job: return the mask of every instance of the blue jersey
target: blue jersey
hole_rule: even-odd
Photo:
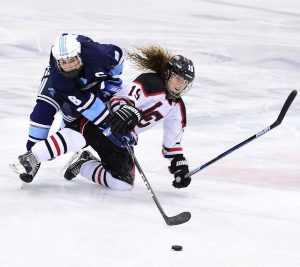
[[[115,78],[122,73],[123,65],[123,54],[120,48],[111,44],[102,44],[92,41],[90,38],[80,35],[76,38],[81,44],[81,52],[80,56],[83,64],[79,77],[73,78],[67,78],[58,70],[56,61],[52,54],[50,56],[50,78],[53,88],[56,92],[63,100],[68,102],[80,113],[85,117],[97,125],[101,122],[108,112],[104,104],[96,95],[100,92],[100,88],[105,88],[105,80],[109,80],[111,77]]]
[[[36,104],[30,116],[29,135],[27,146],[28,151],[37,141],[47,138],[49,131],[54,120],[54,115],[61,109],[65,123],[73,120],[78,116],[82,115],[97,125],[108,115],[108,111],[104,102],[109,99],[111,95],[121,89],[122,80],[119,77],[123,69],[123,52],[118,46],[110,44],[100,44],[87,37],[79,34],[76,39],[81,43],[81,52],[80,57],[82,61],[83,65],[78,77],[74,78],[68,78],[59,72],[55,58],[50,53],[50,66],[46,70],[42,80]]]

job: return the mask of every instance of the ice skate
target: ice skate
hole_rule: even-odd
[[[97,158],[92,155],[89,151],[83,151],[81,155],[77,158],[77,160],[70,165],[69,166],[66,170],[64,174],[64,178],[68,180],[72,180],[74,178],[80,173],[80,169],[83,164],[91,160],[98,160]]]
[[[18,174],[19,174],[20,179],[25,182],[28,183],[32,182],[32,181],[38,170],[40,166],[40,164],[30,150],[24,154],[19,156],[17,161],[14,163],[9,164],[12,170]]]

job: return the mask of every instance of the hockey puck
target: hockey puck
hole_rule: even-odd
[[[182,251],[182,246],[178,245],[172,245],[172,250],[177,251]]]

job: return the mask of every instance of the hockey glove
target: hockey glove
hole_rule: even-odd
[[[116,93],[122,89],[122,80],[119,78],[112,78],[111,76],[107,76],[109,77],[108,79],[104,81],[104,88],[100,90],[99,95],[100,99],[105,102],[109,101],[112,96]]]
[[[182,188],[186,187],[190,184],[191,180],[191,177],[185,177],[186,174],[189,173],[189,170],[187,161],[183,155],[177,155],[172,159],[171,164],[171,166],[169,166],[169,170],[171,174],[173,174],[175,179],[174,179],[173,183],[172,183],[175,188]]]
[[[141,114],[139,110],[133,106],[125,104],[112,114],[112,116],[105,121],[103,128],[107,128],[110,127],[112,133],[116,135],[122,135],[131,131],[137,125],[141,118]]]
[[[103,90],[110,93],[112,95],[116,93],[122,89],[122,80],[119,78],[114,78],[110,77],[109,75],[110,78],[104,81],[105,86]]]
[[[107,128],[102,130],[104,135],[117,146],[122,148],[126,146],[125,144],[127,144],[130,146],[135,146],[137,143],[137,141],[131,132],[127,133],[121,135],[112,133],[110,127]]]

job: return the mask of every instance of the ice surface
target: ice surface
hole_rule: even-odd
[[[192,212],[192,219],[184,225],[170,227],[165,224],[140,178],[136,177],[136,184],[133,192],[113,192],[97,186],[80,177],[70,183],[59,176],[58,172],[68,156],[43,164],[35,180],[22,188],[18,178],[7,165],[25,150],[28,119],[44,68],[47,64],[50,47],[58,34],[68,32],[85,34],[102,43],[114,43],[126,49],[157,43],[175,53],[180,53],[194,60],[196,68],[196,77],[193,88],[185,98],[188,117],[188,126],[183,141],[186,156],[192,168],[198,167],[233,146],[270,125],[276,119],[285,100],[291,90],[300,88],[300,2],[293,0],[218,0],[154,1],[121,0],[51,1],[15,0],[2,3],[0,13],[0,118],[2,126],[0,164],[0,267],[32,266],[71,266],[162,266],[267,267],[300,267],[300,96],[296,98],[285,118],[282,125],[194,176],[191,184],[187,189],[177,190],[171,186],[172,177],[167,172],[167,161],[161,157],[162,128],[158,128],[142,134],[136,154],[167,215],[172,216],[184,211]],[[123,78],[128,81],[139,73],[127,62]],[[177,252],[170,250],[173,244],[183,245],[183,251]]]

